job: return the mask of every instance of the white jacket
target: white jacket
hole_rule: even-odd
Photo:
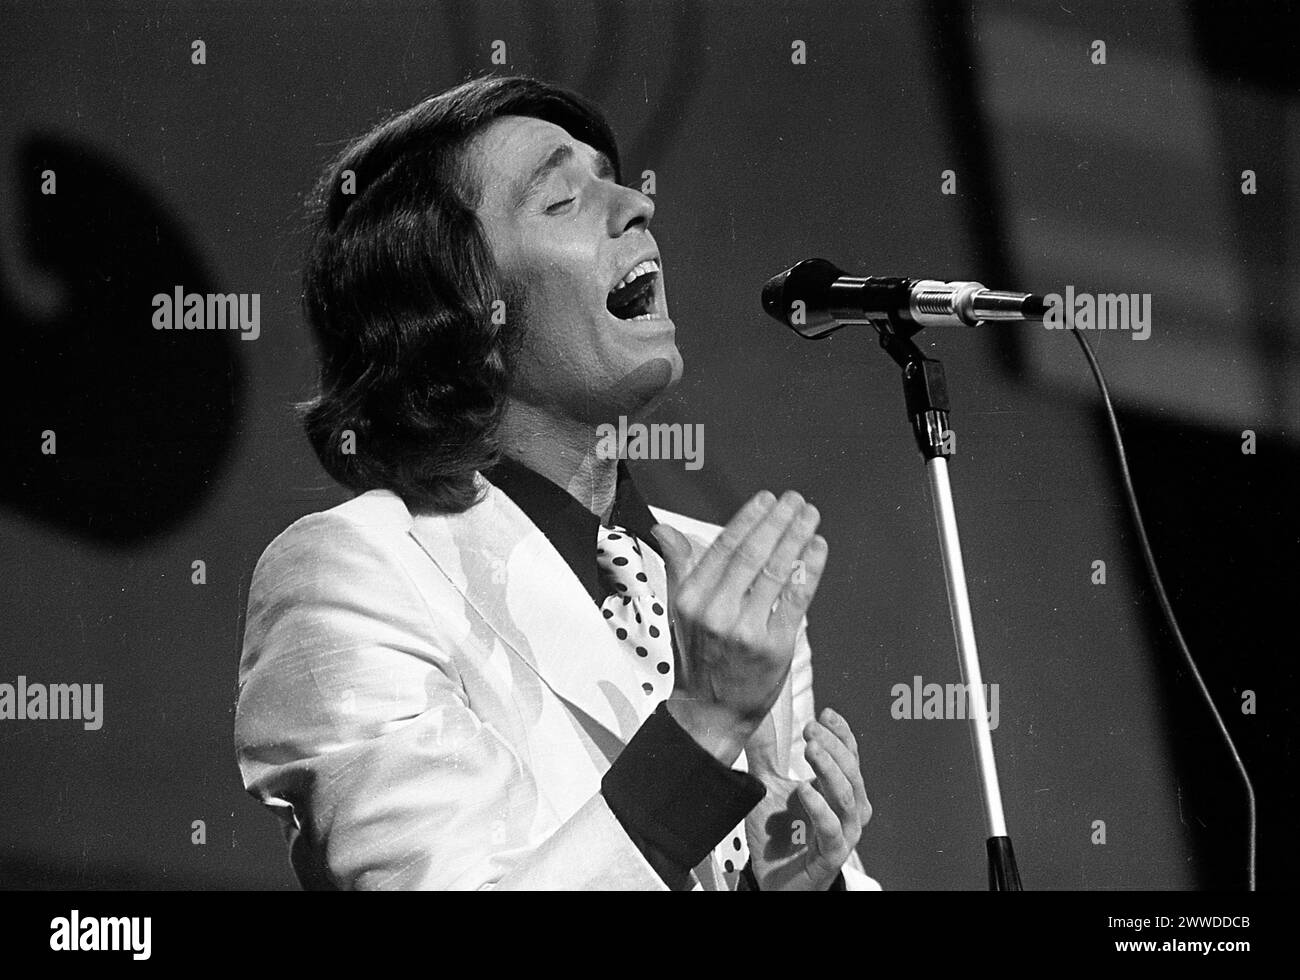
[[[281,817],[293,866],[303,886],[348,889],[666,889],[600,795],[602,776],[651,711],[626,657],[590,596],[555,548],[505,493],[488,483],[486,499],[459,515],[413,516],[397,494],[369,491],[340,506],[299,519],[267,547],[252,577],[239,683],[235,747],[246,788]],[[813,715],[810,650],[802,632],[794,665],[775,714],[791,733],[791,777],[813,778],[803,755],[802,727]],[[653,515],[706,547],[721,528],[654,508]],[[695,868],[694,889],[728,888],[716,856]],[[878,890],[855,855],[844,870],[849,890]],[[647,573],[657,595],[667,594],[663,563],[652,548],[646,548]]]

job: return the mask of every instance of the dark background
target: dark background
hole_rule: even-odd
[[[655,170],[658,236],[688,376],[657,419],[705,424],[705,468],[642,462],[637,474],[650,502],[720,522],[758,487],[803,489],[821,508],[832,561],[811,618],[818,696],[854,723],[876,813],[859,851],[886,889],[983,889],[983,832],[966,723],[891,719],[893,684],[959,681],[928,491],[907,431],[895,369],[863,331],[809,345],[761,315],[757,290],[770,274],[813,254],[864,274],[978,278],[992,286],[1152,293],[1153,336],[1091,335],[1116,396],[1153,542],[1184,630],[1260,791],[1260,886],[1288,887],[1295,878],[1295,636],[1281,624],[1296,602],[1300,387],[1297,58],[1294,8],[1200,3],[556,3],[0,3],[0,178],[3,182],[0,389],[0,682],[105,683],[104,728],[87,733],[78,722],[0,722],[0,884],[11,887],[294,887],[275,821],[242,792],[231,740],[246,584],[261,549],[294,518],[347,499],[319,470],[289,407],[310,391],[314,356],[297,308],[304,196],[327,157],[378,119],[491,66],[492,40],[507,42],[506,67],[576,88],[603,105],[622,140],[627,179]],[[1245,882],[1245,802],[1240,782],[1156,614],[1084,359],[1068,333],[1019,328],[922,334],[948,368],[959,454],[952,471],[985,680],[1000,684],[1000,726],[994,734],[1009,825],[1027,889],[1238,888]],[[262,337],[152,331],[150,297],[179,283],[188,290],[261,293]],[[57,430],[58,456],[39,454],[42,430]],[[57,171],[58,195],[38,193],[44,169]],[[207,65],[190,64],[192,40],[206,41]],[[1256,691],[1258,715],[1241,714],[1242,690]],[[958,194],[940,194],[942,171],[956,171]],[[1257,172],[1258,194],[1239,192],[1244,169]],[[207,562],[207,585],[190,584],[194,560]],[[807,42],[807,65],[791,64],[793,40]],[[207,844],[191,844],[192,821],[206,821]],[[1256,432],[1257,454],[1241,453],[1243,430]],[[1104,587],[1089,580],[1096,559],[1108,565]],[[1106,65],[1089,61],[1096,39],[1106,41]]]

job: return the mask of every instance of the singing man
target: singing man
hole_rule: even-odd
[[[301,518],[269,544],[252,575],[240,672],[235,746],[246,789],[280,817],[299,882],[323,889],[876,890],[854,850],[871,813],[851,728],[829,708],[815,715],[806,616],[828,557],[817,510],[797,493],[756,493],[724,528],[646,505],[625,463],[600,450],[599,426],[645,415],[683,373],[647,196],[622,184],[616,139],[598,109],[579,96],[526,77],[485,77],[462,84],[389,119],[349,146],[322,176],[304,273],[304,310],[320,352],[319,392],[303,411],[307,435],[326,471],[357,495],[345,504]]]

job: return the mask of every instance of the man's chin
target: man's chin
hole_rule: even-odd
[[[618,396],[616,400],[620,406],[620,411],[630,419],[644,415],[654,410],[681,379],[683,372],[683,361],[675,344],[670,342],[663,353],[643,361],[618,382]]]

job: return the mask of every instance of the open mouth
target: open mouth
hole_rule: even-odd
[[[607,311],[620,320],[633,320],[652,319],[656,316],[655,305],[657,283],[661,269],[658,259],[650,259],[639,263],[623,277],[607,297]]]

